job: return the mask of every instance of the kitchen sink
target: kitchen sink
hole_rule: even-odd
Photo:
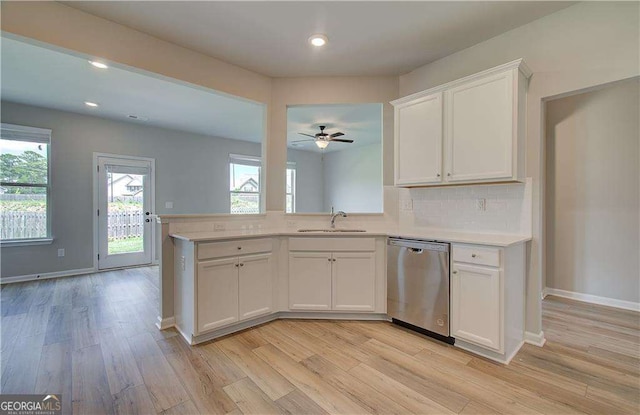
[[[366,232],[366,230],[356,229],[300,229],[296,232],[307,233],[318,232],[335,233],[339,233],[358,232]]]

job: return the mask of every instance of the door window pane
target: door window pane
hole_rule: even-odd
[[[107,209],[108,255],[139,252],[144,252],[144,222],[145,216],[143,206],[143,192],[146,175],[117,173],[108,172],[107,177]]]

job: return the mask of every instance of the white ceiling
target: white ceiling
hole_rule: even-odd
[[[1,48],[1,86],[0,95],[3,100],[79,113],[196,133],[211,136],[257,142],[263,142],[263,105],[209,90],[115,67],[101,70],[90,65],[85,57],[71,55],[3,37]],[[85,106],[84,101],[99,102],[99,107],[93,109]],[[128,115],[144,117],[146,121],[132,121]]]
[[[73,1],[64,4],[133,28],[165,40],[269,76],[399,75],[569,6],[576,2],[534,1],[446,1],[326,2],[304,1],[297,2],[167,1]],[[325,33],[329,39],[328,45],[320,49],[309,47],[307,40],[313,33]]]
[[[293,149],[317,152],[329,152],[360,147],[382,142],[382,104],[376,103],[369,104],[304,105],[290,106],[287,110],[287,141],[288,147]],[[345,135],[340,139],[353,139],[354,143],[347,143],[333,142],[324,150],[319,149],[313,141],[292,143],[299,140],[314,139],[298,134],[303,133],[314,135],[319,132],[319,125],[326,126],[325,132],[329,134],[342,131]]]

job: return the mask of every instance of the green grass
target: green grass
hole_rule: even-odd
[[[131,238],[122,239],[116,240],[110,240],[108,243],[108,255],[135,252],[139,252],[143,251],[143,237],[133,237]]]

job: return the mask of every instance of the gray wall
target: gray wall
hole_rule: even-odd
[[[640,83],[637,78],[609,86],[599,90],[552,101],[547,104],[547,197],[546,201],[547,261],[546,287],[636,302],[640,302],[640,132],[638,116],[639,110]]]
[[[323,175],[323,167],[322,154],[314,152],[291,149],[288,149],[287,156],[288,162],[296,162],[296,212],[300,213],[319,212],[323,212],[324,190],[323,184],[324,180]]]
[[[348,212],[369,213],[383,213],[383,203],[382,144],[373,144],[366,146],[326,153],[324,157],[324,187],[325,201],[324,212],[330,211],[332,206],[337,210]]]
[[[3,277],[88,268],[93,266],[93,172],[92,168],[93,152],[99,152],[155,158],[156,162],[156,213],[229,213],[229,177],[228,158],[230,153],[261,156],[261,144],[205,136],[125,122],[120,122],[89,116],[6,102],[1,102],[1,122],[52,129],[51,171],[52,205],[52,232],[55,239],[52,245],[2,248],[1,273]],[[66,257],[57,258],[57,248],[66,248]],[[168,211],[164,208],[166,201],[174,202],[174,208]]]

